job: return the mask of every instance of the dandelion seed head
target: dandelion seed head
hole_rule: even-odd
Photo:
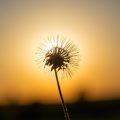
[[[68,52],[62,48],[56,47],[54,47],[46,53],[45,58],[45,65],[51,66],[51,71],[54,69],[58,69],[58,71],[62,69],[63,70],[67,68],[70,61],[70,57]]]
[[[64,37],[61,37],[57,36],[55,37],[48,37],[48,39],[44,41],[44,43],[40,45],[39,49],[38,47],[37,58],[37,63],[40,64],[42,63],[44,66],[44,68],[49,67],[51,71],[56,69],[58,71],[62,71],[68,73],[71,77],[72,70],[73,72],[75,68],[78,68],[79,64],[79,51],[73,43],[68,39]]]

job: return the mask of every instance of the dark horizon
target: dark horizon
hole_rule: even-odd
[[[13,102],[13,104],[11,101],[11,104],[4,106],[0,106],[0,120],[64,120],[64,115],[61,104],[52,104],[44,105],[37,102],[34,102],[30,104],[26,105],[17,105],[17,104]],[[120,118],[120,99],[109,100],[95,101],[89,101],[82,99],[80,99],[80,100],[73,104],[67,104],[68,109],[71,119],[72,120],[107,120],[119,120]]]

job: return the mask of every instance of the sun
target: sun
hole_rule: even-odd
[[[63,40],[67,39],[64,37],[60,37],[58,34],[56,37],[52,36],[49,36],[48,38],[44,40],[42,44],[41,44],[43,48],[45,51],[49,51],[51,49],[56,46],[61,47],[62,43],[61,44],[60,39]]]

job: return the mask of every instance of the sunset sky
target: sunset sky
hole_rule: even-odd
[[[54,74],[45,70],[37,65],[35,52],[36,52],[40,42],[47,38],[49,36],[54,36],[58,35],[64,36],[71,39],[76,45],[80,50],[80,68],[73,74],[72,78],[65,78],[60,80],[60,82],[64,98],[66,102],[72,102],[78,100],[82,92],[84,92],[88,100],[100,100],[120,98],[120,0],[18,0],[0,0],[0,104],[5,104],[11,101],[14,101],[21,104],[29,103],[33,101],[37,101],[43,103],[56,103],[60,100],[56,83]]]

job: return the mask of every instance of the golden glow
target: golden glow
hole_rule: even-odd
[[[103,5],[105,3],[101,1],[101,4],[92,2],[72,1],[68,2],[64,1],[50,2],[39,1],[35,2],[20,2],[2,2],[0,5],[1,10],[0,13],[2,14],[1,25],[0,53],[1,57],[0,62],[0,102],[16,101],[19,103],[26,103],[34,101],[38,101],[42,103],[56,103],[60,101],[59,96],[55,79],[54,74],[45,70],[44,71],[44,66],[39,67],[36,62],[36,56],[35,54],[40,43],[45,40],[49,36],[55,36],[59,34],[61,36],[65,36],[76,44],[80,50],[80,68],[73,74],[72,79],[66,78],[60,78],[60,82],[63,94],[65,101],[70,102],[76,101],[80,96],[82,91],[86,93],[86,98],[90,100],[103,99],[118,97],[120,97],[119,90],[120,92],[120,76],[119,72],[120,66],[120,60],[119,47],[120,43],[119,24],[119,12],[118,12],[120,8],[117,8],[117,4],[114,5],[110,3]],[[48,46],[50,49],[51,45]]]

